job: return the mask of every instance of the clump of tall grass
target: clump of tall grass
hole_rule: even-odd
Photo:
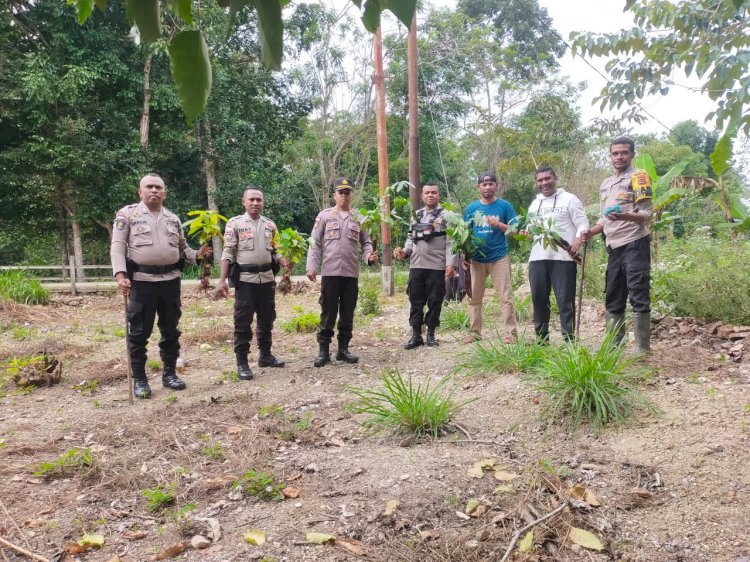
[[[48,304],[50,297],[49,291],[42,286],[40,282],[30,277],[26,271],[22,270],[9,270],[0,272],[0,300],[5,300],[23,304]]]
[[[544,416],[554,419],[569,418],[576,426],[585,420],[598,429],[611,424],[621,425],[628,420],[639,410],[657,414],[657,408],[634,388],[642,374],[634,366],[636,358],[625,355],[625,343],[615,344],[614,333],[608,332],[598,350],[594,351],[582,344],[575,342],[569,342],[558,348],[551,348],[538,365],[524,378],[535,390],[546,395],[543,412]]]
[[[443,305],[440,318],[441,328],[447,331],[468,331],[470,324],[470,320],[466,304],[456,301],[449,301]]]
[[[353,387],[349,389],[358,399],[348,407],[352,412],[364,414],[368,416],[364,421],[364,425],[384,430],[389,428],[401,433],[410,433],[418,437],[428,433],[433,439],[448,425],[454,415],[465,405],[475,399],[458,402],[453,401],[453,391],[446,391],[445,386],[451,377],[444,377],[433,387],[429,378],[423,383],[414,384],[410,375],[406,381],[397,369],[382,372],[381,378],[383,386],[377,389],[366,389]]]
[[[469,350],[460,355],[462,361],[456,368],[456,372],[463,372],[471,376],[496,374],[510,372],[524,372],[538,365],[544,357],[546,348],[542,346],[536,341],[528,342],[522,337],[511,343],[503,343],[499,336],[495,339],[478,341],[473,344]]]

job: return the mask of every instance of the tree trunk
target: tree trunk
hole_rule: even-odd
[[[58,219],[59,240],[62,265],[62,276],[65,281],[68,277],[69,255],[69,246],[67,225],[66,218],[66,213],[63,202],[64,198],[62,186],[58,184],[56,187],[56,205],[58,213],[57,221]]]
[[[220,212],[216,199],[217,187],[217,183],[215,173],[215,153],[211,137],[210,124],[207,119],[202,120],[203,134],[202,138],[203,144],[203,165],[206,182],[206,189],[208,209],[218,213]],[[212,240],[212,247],[214,258],[214,263],[219,263],[221,254],[223,249],[222,241],[219,236],[214,236]]]
[[[151,95],[150,77],[153,53],[149,51],[144,62],[143,77],[143,105],[140,124],[140,147],[142,151],[146,151],[148,147],[149,141],[150,101]]]
[[[76,267],[76,281],[82,281],[85,279],[85,275],[83,267],[83,250],[80,224],[75,216],[72,215],[71,226],[73,237],[73,244],[74,256]]]
[[[106,230],[107,230],[110,241],[111,240],[113,231],[113,226],[112,222],[106,221],[96,221],[97,224]]]

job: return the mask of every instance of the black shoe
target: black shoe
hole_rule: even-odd
[[[416,327],[416,326],[412,328],[412,335],[410,339],[404,346],[405,349],[408,350],[414,349],[425,344],[421,334],[421,327]]]
[[[244,364],[237,364],[237,368],[238,378],[241,380],[253,380],[253,374],[246,360]]]
[[[426,340],[426,345],[429,347],[435,347],[439,345],[439,344],[435,336],[435,329],[433,328],[429,328],[427,329]]]
[[[184,390],[186,386],[185,382],[180,379],[178,375],[174,371],[170,372],[165,370],[165,371],[162,377],[163,386],[170,389],[175,390]]]
[[[134,389],[134,394],[136,398],[143,399],[147,399],[151,397],[152,393],[149,385],[147,379],[136,379],[133,381]]]
[[[337,360],[352,364],[358,362],[359,358],[358,356],[352,354],[348,349],[349,348],[343,347],[345,348],[339,348],[336,357]]]
[[[322,367],[327,364],[331,362],[330,351],[330,344],[326,343],[319,343],[319,353],[318,357],[314,361],[314,367]]]
[[[280,368],[285,366],[285,362],[278,359],[272,354],[270,353],[261,353],[258,360],[258,366],[262,368],[263,367],[273,367]]]

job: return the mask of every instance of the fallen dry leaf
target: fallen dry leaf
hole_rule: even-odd
[[[243,428],[238,426],[229,426],[227,429],[227,433],[231,435],[240,434],[243,430]]]
[[[148,534],[144,531],[139,531],[125,530],[123,533],[123,538],[130,540],[139,540],[145,538]]]
[[[574,543],[588,549],[600,551],[604,549],[603,545],[596,535],[586,530],[578,528],[571,527],[569,537]]]
[[[533,548],[534,531],[532,528],[524,537],[519,544],[519,551],[525,553],[531,552]]]
[[[243,539],[250,544],[261,546],[266,543],[266,535],[265,531],[258,529],[252,529],[244,534]]]
[[[384,515],[388,516],[393,515],[400,504],[400,501],[397,499],[392,499],[387,501],[385,510]]]
[[[487,459],[483,459],[474,463],[472,467],[468,471],[469,475],[475,478],[482,478],[485,470],[491,470],[494,468],[497,461],[493,458],[489,458]]]
[[[353,539],[345,538],[336,538],[336,545],[342,547],[358,556],[362,556],[366,555],[367,551],[366,546],[361,542]]]
[[[23,522],[23,526],[26,527],[33,528],[37,528],[46,526],[46,521],[42,519],[30,519]]]
[[[93,548],[91,545],[81,545],[77,543],[73,542],[68,542],[64,545],[63,549],[67,554],[76,555],[81,554]]]
[[[152,560],[166,560],[178,556],[186,551],[189,545],[189,542],[182,542],[171,546],[165,549],[156,555]]]
[[[596,495],[591,490],[587,489],[586,484],[580,483],[568,490],[568,493],[572,499],[586,502],[590,506],[598,507],[601,505]]]
[[[439,538],[440,534],[436,530],[432,529],[425,530],[420,530],[419,533],[420,537],[424,540],[435,540]]]
[[[285,498],[295,498],[299,497],[300,493],[299,489],[298,488],[289,486],[290,487],[286,487],[281,490],[282,493]]]
[[[308,543],[319,544],[325,544],[336,541],[336,537],[332,535],[321,533],[306,533],[306,540]]]
[[[471,515],[481,504],[481,502],[475,498],[472,498],[468,500],[466,505],[464,511],[467,515]]]
[[[488,507],[484,505],[479,505],[473,512],[471,515],[472,517],[477,518],[484,516],[488,511]]]
[[[515,479],[520,478],[520,475],[512,473],[502,470],[496,470],[494,474],[495,479],[501,481],[511,481]]]
[[[500,486],[495,487],[494,492],[500,494],[510,493],[514,493],[515,491],[514,487],[511,485],[500,485]]]

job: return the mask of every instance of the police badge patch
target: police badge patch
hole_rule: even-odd
[[[635,195],[635,201],[638,202],[644,199],[652,199],[652,185],[651,178],[647,172],[643,170],[635,170],[631,176],[631,187]]]

